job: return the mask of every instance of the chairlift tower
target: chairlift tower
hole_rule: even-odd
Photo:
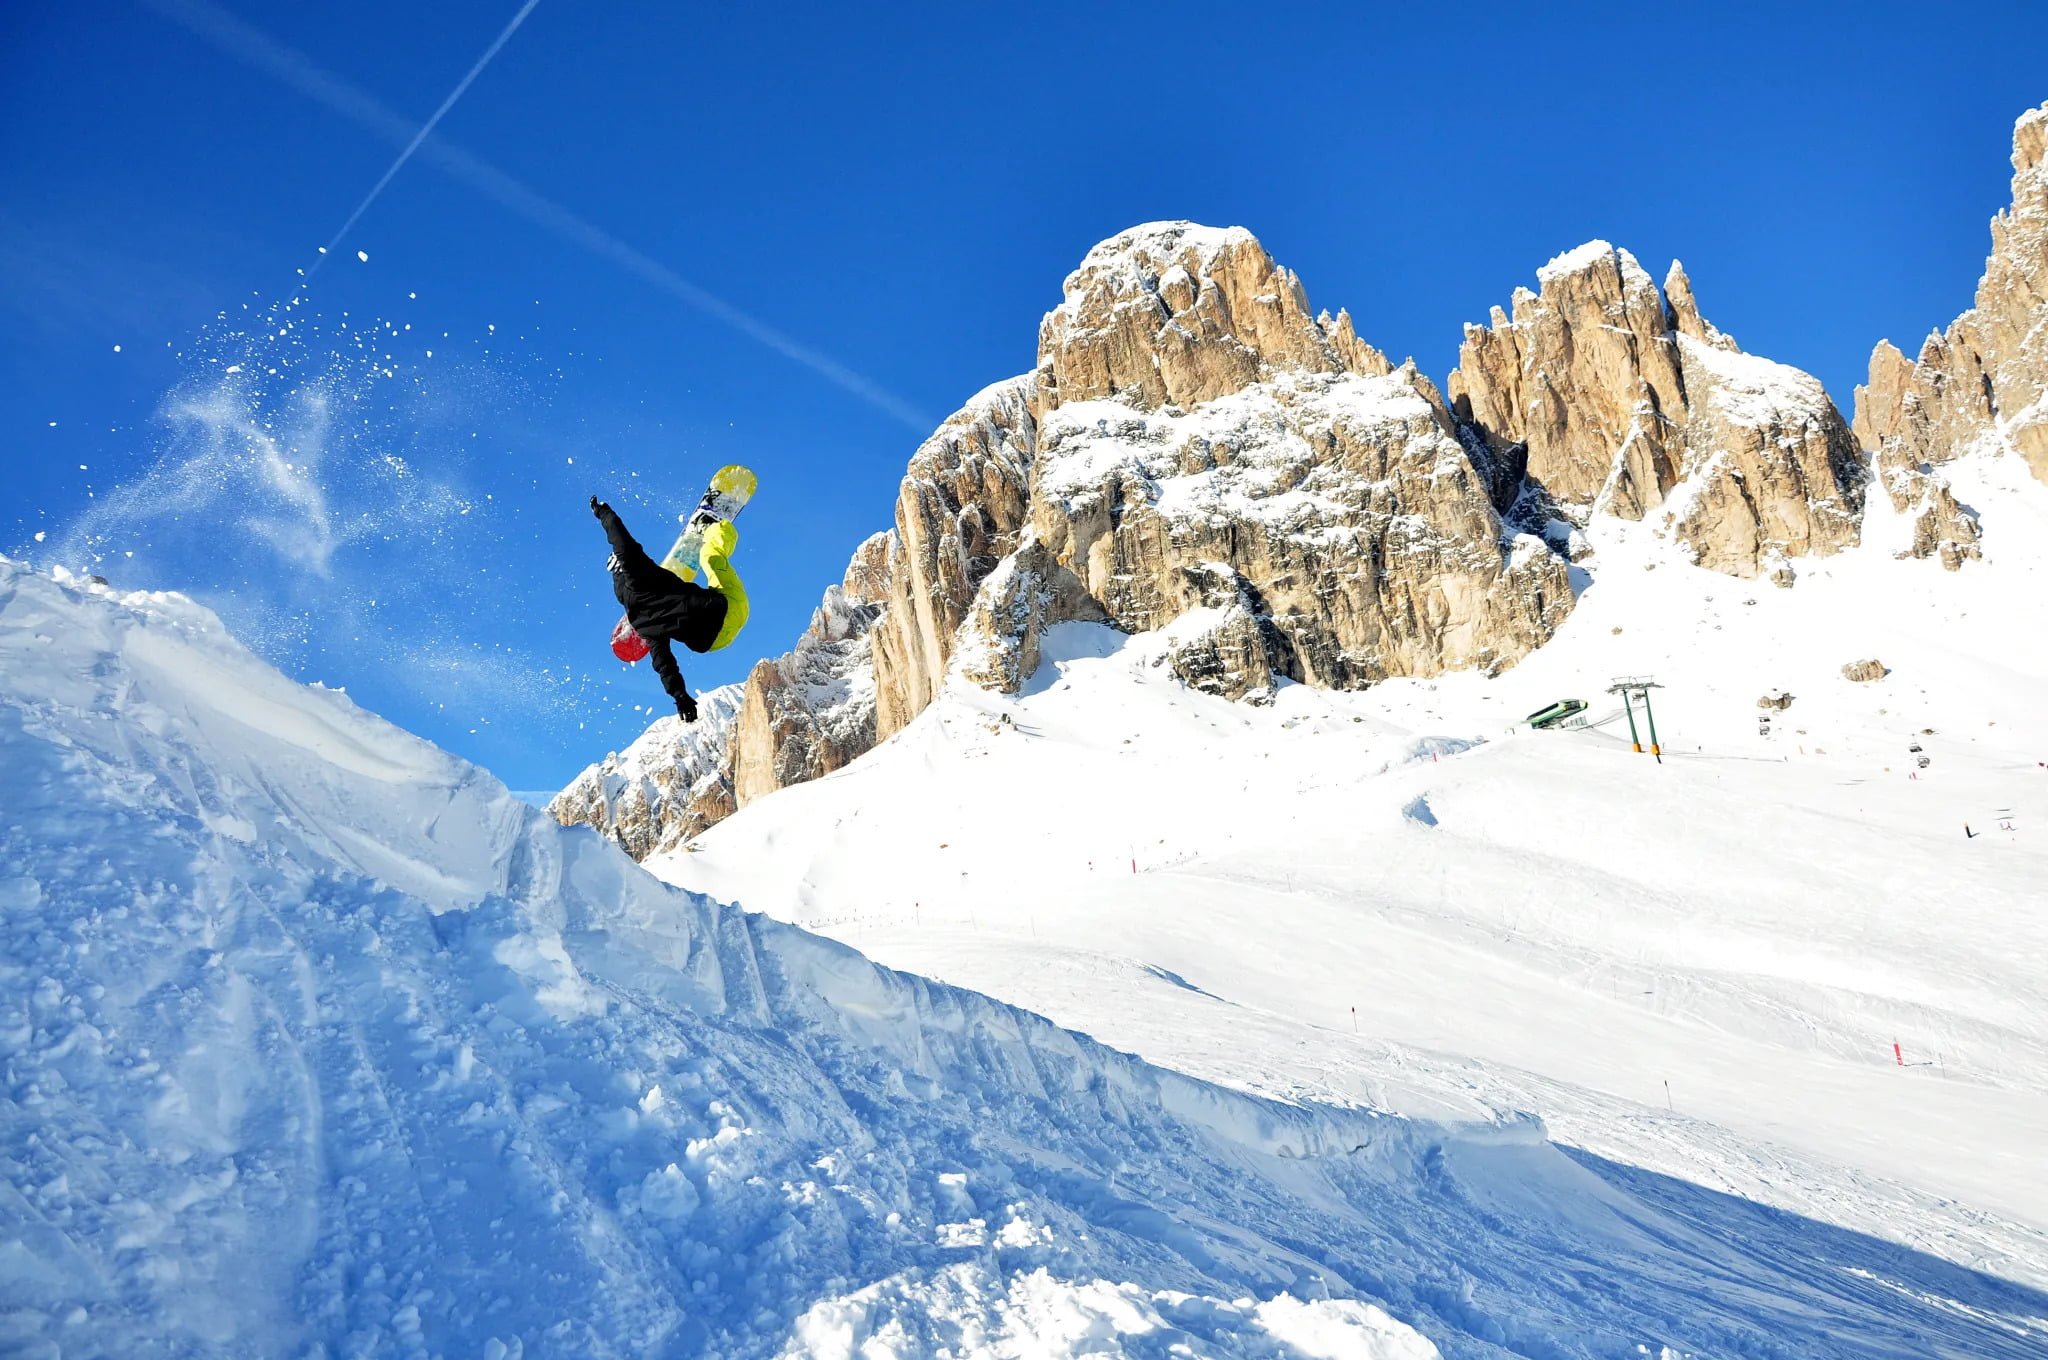
[[[1617,677],[1607,692],[1622,696],[1627,713],[1633,749],[1638,754],[1644,750],[1635,722],[1634,704],[1638,699],[1642,703],[1650,739],[1650,752],[1661,765],[1661,750],[1654,723],[1649,691],[1661,687],[1651,676]]]

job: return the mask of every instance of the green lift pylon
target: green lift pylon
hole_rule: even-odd
[[[1644,750],[1635,722],[1633,704],[1638,698],[1642,702],[1650,739],[1650,752],[1661,765],[1661,750],[1654,722],[1649,690],[1661,687],[1652,677],[1622,677],[1616,679],[1607,692],[1623,697],[1630,729],[1633,750],[1638,754]]]

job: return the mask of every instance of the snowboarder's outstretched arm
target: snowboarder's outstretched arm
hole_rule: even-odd
[[[679,716],[687,723],[696,721],[697,706],[687,690],[669,639],[650,639],[648,645],[652,665],[668,695],[676,702]]]

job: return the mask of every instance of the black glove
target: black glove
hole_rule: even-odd
[[[693,698],[686,694],[677,701],[678,714],[684,723],[694,723],[698,715],[697,705]]]

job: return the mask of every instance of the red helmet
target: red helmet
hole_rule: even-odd
[[[649,645],[631,626],[627,619],[621,618],[612,633],[611,649],[620,660],[629,664],[636,663],[649,654]]]

